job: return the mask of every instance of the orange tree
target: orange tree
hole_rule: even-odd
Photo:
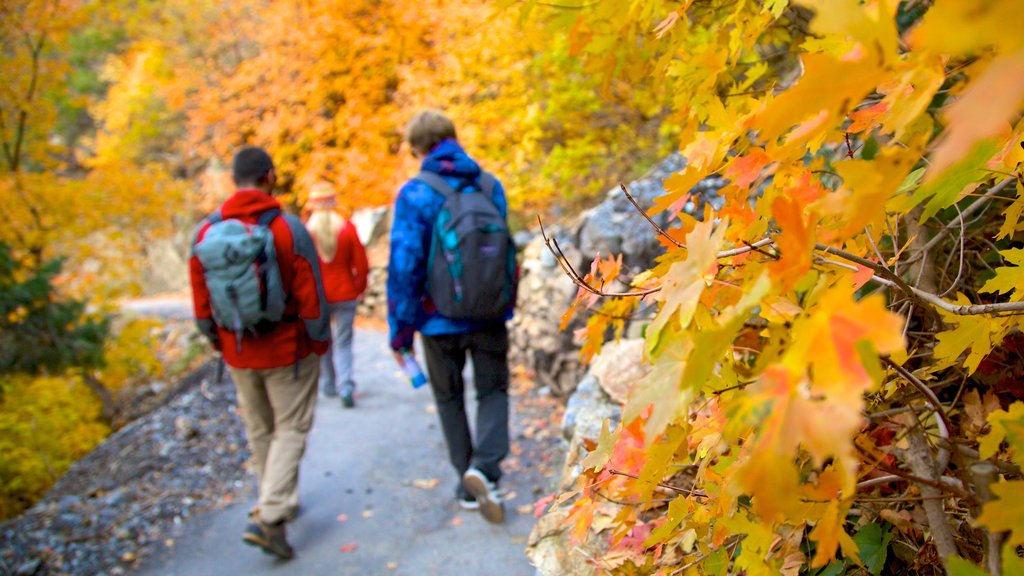
[[[400,183],[415,171],[415,162],[402,147],[402,130],[413,113],[423,107],[443,108],[456,120],[462,142],[507,183],[513,208],[546,208],[553,204],[572,204],[604,192],[617,175],[631,175],[644,169],[643,162],[670,148],[669,96],[660,85],[638,86],[626,79],[603,79],[586,72],[566,32],[531,24],[520,28],[516,13],[478,2],[429,0],[417,3],[415,11],[399,0],[381,2],[321,0],[311,2],[248,0],[227,7],[205,0],[180,0],[154,5],[134,0],[118,0],[134,40],[111,67],[121,73],[109,100],[97,108],[102,111],[125,110],[118,100],[143,88],[168,95],[164,102],[187,118],[181,160],[190,168],[212,159],[227,160],[240,144],[257,144],[271,150],[281,174],[281,184],[300,203],[312,183],[323,178],[336,183],[348,207],[387,204]],[[170,81],[162,80],[161,64],[171,68]],[[132,92],[132,77],[146,80]]]
[[[654,315],[645,330],[647,376],[635,384],[619,426],[602,434],[576,486],[557,500],[579,540],[595,525],[609,534],[610,550],[594,564],[607,572],[627,574],[811,574],[929,572],[1015,574],[1024,571],[1017,549],[1024,544],[1024,411],[1021,360],[1024,265],[1019,222],[1024,200],[1019,161],[1024,160],[1024,38],[1024,15],[1014,1],[946,2],[879,0],[623,0],[615,2],[561,1],[561,10],[575,7],[571,30],[594,73],[613,70],[666,83],[674,98],[687,168],[665,180],[666,194],[647,210],[672,215],[668,229],[652,228],[667,250],[652,268],[629,280],[627,290],[610,293],[618,269],[613,260],[598,261],[586,277],[569,269],[581,292],[576,304],[590,307],[583,357],[599,352],[604,337],[643,303],[654,303]],[[713,173],[726,177],[725,206],[693,218],[680,211],[694,183]],[[524,9],[542,10],[546,3],[527,1]]]

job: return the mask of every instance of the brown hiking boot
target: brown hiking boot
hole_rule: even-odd
[[[286,539],[285,530],[285,523],[282,521],[275,525],[266,524],[259,520],[252,520],[246,527],[242,537],[244,543],[261,548],[265,553],[273,555],[283,559],[290,559],[294,557],[294,551]]]

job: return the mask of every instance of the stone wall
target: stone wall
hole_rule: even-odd
[[[588,453],[586,445],[598,441],[604,422],[608,420],[610,430],[616,426],[622,416],[622,403],[632,388],[647,372],[641,361],[644,343],[643,339],[635,338],[609,343],[595,360],[569,398],[562,424],[562,438],[567,443],[566,458],[561,470],[555,477],[552,488],[557,493],[563,493],[573,487],[582,470],[581,463]],[[582,542],[573,546],[564,522],[571,504],[567,503],[560,507],[551,506],[539,519],[530,534],[526,554],[541,576],[594,576],[600,572],[591,559],[603,556],[607,543],[606,535],[593,532]]]
[[[560,267],[538,233],[522,247],[521,280],[516,316],[512,324],[510,359],[513,364],[525,366],[539,383],[558,396],[568,396],[584,376],[579,361],[579,346],[574,342],[573,331],[583,326],[586,320],[586,312],[580,313],[565,331],[559,330],[560,319],[576,295],[578,289]],[[664,252],[652,227],[629,201],[618,187],[608,191],[604,201],[563,226],[556,222],[544,223],[549,235],[557,239],[559,245],[576,270],[585,273],[596,255],[623,254],[623,275],[628,277],[652,266],[656,257]],[[663,180],[684,167],[685,161],[680,155],[673,155],[666,158],[643,177],[627,185],[630,193],[644,209],[653,205],[656,198],[664,194]],[[699,183],[693,190],[695,200],[688,203],[683,210],[692,213],[702,211],[704,201],[718,206],[720,199],[716,193],[721,184],[718,178],[709,178]],[[652,217],[661,227],[667,226],[669,214],[663,212]],[[640,325],[627,326],[627,335],[639,334]]]

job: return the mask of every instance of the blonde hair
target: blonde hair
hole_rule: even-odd
[[[406,139],[413,151],[418,154],[427,154],[439,143],[448,138],[456,138],[456,131],[453,123],[443,112],[433,109],[429,109],[417,113],[410,121],[406,129]]]
[[[345,219],[334,211],[330,209],[317,209],[312,212],[306,225],[315,243],[317,251],[323,261],[328,262],[332,261],[336,255],[338,235],[345,223]]]

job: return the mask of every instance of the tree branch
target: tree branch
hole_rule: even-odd
[[[630,193],[624,184],[620,183],[620,187],[627,198],[638,212],[643,216],[660,235],[668,240],[677,247],[681,248],[685,248],[685,246],[672,237],[660,226],[653,220],[645,210],[640,207],[638,203]]]
[[[993,198],[1006,188],[1009,184],[1017,181],[1017,178],[1009,178],[993,186],[980,198],[963,209],[961,218],[964,220],[982,208]],[[941,229],[921,248],[920,252],[907,262],[909,264],[917,261],[924,257],[923,255],[940,242],[943,238],[957,227],[955,222],[950,222]]]

